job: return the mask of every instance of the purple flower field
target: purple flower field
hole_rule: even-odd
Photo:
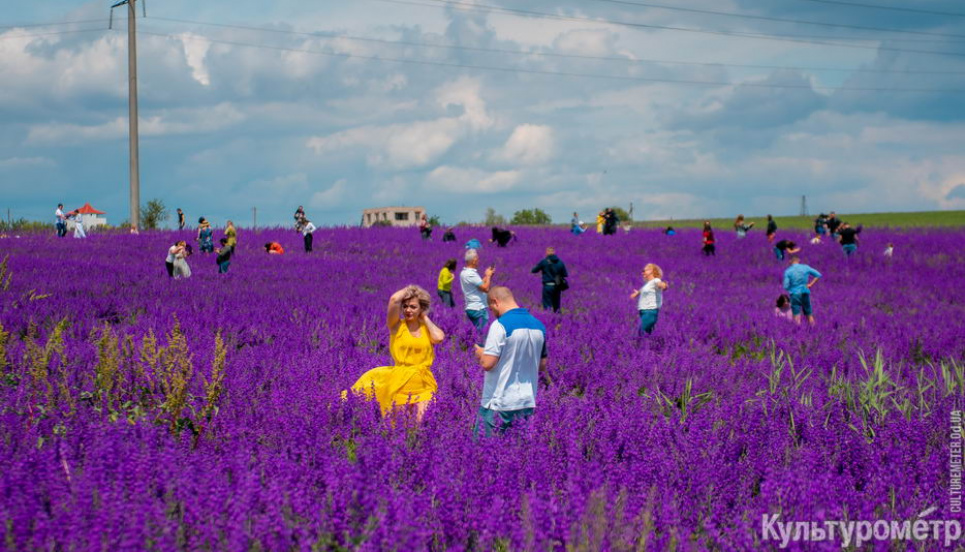
[[[817,326],[797,326],[773,315],[785,264],[776,260],[761,231],[741,240],[718,228],[717,257],[703,257],[699,231],[686,229],[673,236],[639,228],[613,237],[520,227],[518,243],[481,249],[481,267],[496,263],[495,283],[509,286],[547,327],[549,364],[533,421],[501,438],[474,440],[471,430],[484,378],[470,351],[474,336],[455,283],[456,309],[441,307],[435,295],[436,277],[447,257],[461,261],[467,239],[489,237],[487,228],[456,228],[458,242],[421,241],[416,229],[319,229],[313,255],[301,252],[301,236],[290,230],[239,231],[239,247],[228,274],[219,276],[213,255],[189,257],[193,277],[175,281],[165,275],[164,254],[179,234],[93,235],[86,241],[35,235],[0,240],[0,434],[0,548],[15,550],[774,550],[782,543],[762,534],[762,517],[779,513],[781,521],[910,520],[934,506],[930,519],[961,519],[950,498],[950,418],[965,399],[965,262],[965,230],[864,230],[856,257],[846,258],[837,244],[808,245],[804,232],[779,232],[804,245],[801,258],[824,275],[812,289]],[[384,306],[392,292],[414,282],[434,295],[432,318],[447,334],[432,369],[440,387],[422,425],[381,419],[377,404],[339,397],[368,368],[390,364]],[[659,264],[669,285],[654,335],[640,340],[632,292],[647,261]],[[540,310],[540,277],[529,272],[552,244],[572,275],[560,315]],[[942,541],[864,543],[874,550],[940,550]],[[790,550],[841,550],[842,540],[788,543]],[[286,247],[283,256],[265,255],[262,244],[275,239]],[[896,245],[893,259],[881,255],[888,241]]]

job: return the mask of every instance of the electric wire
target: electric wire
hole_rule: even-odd
[[[98,22],[99,23],[104,23],[108,22],[108,18],[102,18],[100,19],[94,19],[80,20],[56,22],[40,23],[31,23],[15,25],[0,25],[0,29],[28,28],[50,26],[69,25],[73,24],[90,23]]]
[[[429,60],[361,55],[357,54],[330,52],[217,39],[196,35],[175,35],[138,29],[138,33],[181,40],[200,40],[212,43],[323,56],[340,58],[420,65],[511,73],[586,78],[712,87],[722,87],[731,86],[760,88],[822,90],[832,92],[898,92],[921,93],[965,93],[965,89],[912,88],[900,87],[838,87],[816,86],[809,84],[783,84],[754,82],[704,81],[696,80],[597,74],[576,72],[535,70]]]
[[[592,0],[590,1],[654,9],[728,17],[764,21],[788,23],[866,31],[911,34],[946,38],[965,39],[965,35],[960,35],[908,29],[899,29],[826,22],[793,19],[759,15],[734,13],[659,4],[655,4],[625,0]],[[432,2],[448,3],[452,0],[427,0]]]
[[[30,38],[57,35],[62,35],[78,33],[97,32],[105,32],[109,30],[105,28],[97,28],[93,29],[80,29],[35,33],[12,35],[0,35],[0,40],[14,39],[19,38]]]
[[[444,3],[462,6],[467,9],[498,12],[537,18],[612,25],[638,29],[664,30],[722,36],[727,36],[820,45],[859,49],[890,51],[961,57],[965,57],[965,52],[955,52],[889,47],[878,44],[870,45],[832,42],[838,40],[861,40],[865,42],[875,42],[881,39],[870,38],[859,39],[852,37],[824,37],[810,38],[806,35],[797,35],[785,34],[781,35],[731,31],[714,30],[608,20],[604,19],[594,19],[559,15],[476,4],[467,4],[455,2]],[[371,0],[379,2],[427,7],[439,7],[436,5],[417,2],[410,0]]]
[[[171,18],[153,16],[152,20],[243,30],[319,38],[359,41],[391,45],[400,45],[463,51],[517,55],[527,57],[534,56],[567,59],[573,59],[597,61],[610,61],[637,64],[656,64],[713,67],[729,67],[749,69],[761,69],[803,71],[850,72],[877,74],[906,74],[963,75],[965,71],[895,70],[807,66],[788,66],[753,64],[741,64],[717,62],[701,62],[658,59],[616,57],[612,56],[599,56],[545,52],[439,44],[412,41],[383,39],[340,34],[330,31],[303,32],[290,30]]]
[[[950,12],[895,6],[888,6],[845,1],[841,0],[800,0],[818,3],[872,9],[896,11],[910,13],[916,13],[930,15],[935,15],[951,17],[965,17],[965,13],[957,12]]]

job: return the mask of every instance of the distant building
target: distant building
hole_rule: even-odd
[[[76,210],[81,218],[85,230],[89,230],[95,226],[107,226],[107,219],[103,217],[106,213],[93,208],[89,202],[84,204],[84,206]],[[72,219],[67,221],[68,230],[73,230],[74,222]]]
[[[405,227],[417,225],[422,215],[425,211],[424,207],[418,206],[412,207],[388,207],[365,209],[362,216],[362,225],[365,227],[370,227],[376,224],[386,224],[397,227]]]

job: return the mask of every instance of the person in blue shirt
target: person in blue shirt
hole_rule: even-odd
[[[579,217],[577,212],[574,212],[571,221],[571,232],[575,235],[579,235],[585,232],[586,229]]]
[[[474,352],[476,359],[485,373],[481,403],[474,426],[474,434],[478,437],[482,434],[487,437],[502,434],[517,422],[523,421],[531,417],[535,411],[537,390],[541,372],[545,372],[547,363],[546,329],[543,323],[517,304],[511,290],[502,286],[493,286],[488,295],[488,306],[496,318],[488,331],[485,346],[475,345]]]
[[[800,324],[802,312],[807,318],[810,325],[815,323],[811,302],[810,289],[822,275],[816,270],[805,264],[800,264],[800,258],[794,254],[790,259],[790,265],[785,271],[783,277],[783,286],[790,296],[792,313],[795,322]]]

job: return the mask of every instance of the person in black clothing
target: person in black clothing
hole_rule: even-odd
[[[443,233],[442,241],[445,242],[454,242],[456,241],[456,237],[452,229],[453,228],[448,228],[444,234]]]
[[[828,230],[831,236],[836,236],[838,230],[842,224],[841,220],[837,218],[835,211],[831,211],[828,218],[826,222]]]
[[[772,215],[768,214],[767,217],[766,236],[769,243],[773,243],[776,234],[777,228],[777,224],[773,219]]]
[[[606,208],[604,212],[604,218],[603,235],[615,235],[619,221],[614,210],[611,208]]]
[[[494,226],[492,229],[492,237],[490,241],[497,244],[500,247],[505,247],[511,240],[515,240],[516,238],[515,232],[508,230],[499,228]]]
[[[784,239],[776,243],[774,247],[774,252],[777,259],[781,261],[785,260],[787,254],[795,254],[800,252],[800,248],[792,241]]]
[[[824,236],[827,232],[827,224],[828,218],[824,213],[820,213],[814,221],[814,230],[817,237]]]
[[[537,264],[531,271],[531,273],[542,273],[542,305],[544,309],[551,309],[556,313],[560,312],[561,295],[564,290],[568,288],[566,281],[568,273],[564,263],[556,256],[553,246],[546,249],[546,257]]]
[[[856,252],[857,248],[859,230],[851,228],[850,224],[843,222],[840,226],[837,235],[837,239],[841,245],[843,250],[847,256],[850,256]]]
[[[182,210],[181,208],[177,208],[176,210],[178,218],[178,222],[179,230],[183,230],[185,226],[185,215]]]

